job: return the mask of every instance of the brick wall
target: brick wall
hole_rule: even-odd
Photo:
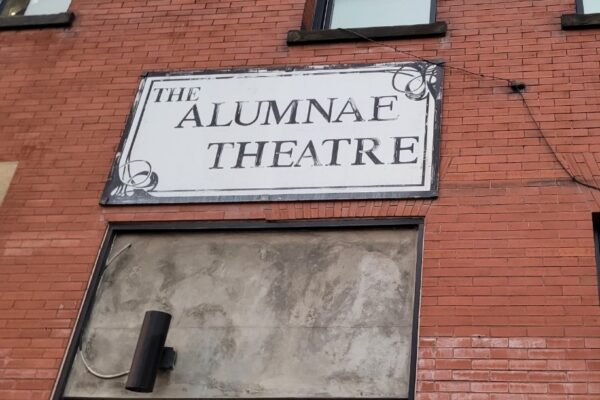
[[[512,94],[505,81],[486,79],[447,68],[444,85],[440,197],[435,200],[327,202],[99,208],[98,202],[142,73],[149,70],[193,70],[232,67],[353,63],[415,59],[372,42],[288,47],[285,43],[286,31],[300,27],[304,8],[303,0],[177,0],[111,1],[73,0],[71,9],[78,15],[72,29],[0,31],[0,161],[19,161],[18,169],[0,211],[0,399],[48,399],[107,223],[114,221],[253,219],[410,216],[426,217],[417,398],[421,400],[590,400],[600,398],[600,313],[591,212],[600,211],[600,191],[574,183],[548,145],[556,150],[564,167],[589,184],[600,185],[600,51],[600,30],[561,32],[560,15],[574,12],[574,0],[438,0],[438,20],[448,21],[449,33],[443,38],[386,42],[418,56],[445,60],[448,65],[527,82],[526,97],[550,144],[544,142],[517,93]]]

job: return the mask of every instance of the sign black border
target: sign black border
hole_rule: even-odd
[[[180,398],[179,400],[341,400],[371,399],[392,400],[414,400],[416,396],[416,375],[418,354],[420,303],[422,279],[424,235],[424,218],[368,218],[356,219],[348,219],[284,220],[280,221],[250,220],[224,221],[191,221],[169,222],[112,223],[108,226],[78,314],[77,320],[59,370],[51,396],[51,400],[88,400],[94,398],[86,397],[63,397],[67,381],[86,325],[91,313],[97,289],[104,271],[115,237],[121,233],[142,233],[200,231],[233,231],[331,229],[369,229],[397,227],[398,229],[417,228],[417,246],[413,312],[413,324],[411,338],[411,352],[408,398],[394,398],[354,397],[350,398],[286,397],[262,399],[258,398]],[[129,398],[111,398],[111,400],[125,400]]]
[[[144,73],[141,78],[133,105],[130,110],[125,127],[123,131],[116,155],[113,160],[99,204],[106,206],[169,204],[193,204],[258,202],[352,200],[412,199],[431,199],[438,198],[440,146],[441,122],[444,76],[444,63],[438,60],[427,61],[421,60],[403,60],[392,62],[380,63],[290,66],[277,67],[237,68],[195,71],[157,71]],[[111,192],[119,182],[119,161],[117,157],[122,154],[138,108],[142,102],[142,93],[148,77],[167,77],[269,72],[289,72],[341,70],[364,67],[389,66],[400,63],[408,64],[412,62],[431,63],[440,68],[439,82],[437,82],[439,93],[438,99],[435,99],[435,114],[433,120],[433,140],[431,178],[431,190],[425,191],[379,192],[349,193],[303,194],[281,194],[222,196],[155,197],[147,196],[143,197],[135,196],[128,198],[116,198],[111,196]]]

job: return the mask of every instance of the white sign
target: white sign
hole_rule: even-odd
[[[315,67],[302,69],[231,71],[190,74],[152,74],[143,79],[134,108],[102,200],[102,204],[130,204],[345,199],[433,197],[437,195],[437,167],[442,68],[426,61],[347,67]]]

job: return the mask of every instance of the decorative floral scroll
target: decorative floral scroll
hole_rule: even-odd
[[[127,197],[149,195],[149,192],[156,188],[159,180],[157,174],[152,171],[152,167],[149,162],[142,160],[129,160],[118,167],[118,176],[120,181],[110,194],[114,196]]]
[[[403,65],[396,70],[393,77],[392,84],[395,90],[406,95],[410,100],[419,101],[425,100],[430,93],[434,99],[438,99],[439,92],[438,88],[440,76],[440,69],[438,65],[434,63],[412,63]]]

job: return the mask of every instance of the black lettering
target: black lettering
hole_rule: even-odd
[[[329,164],[326,165],[328,166],[339,166],[338,162],[338,158],[339,146],[340,142],[345,142],[349,144],[351,144],[351,139],[347,138],[343,138],[345,139],[329,139],[323,140],[322,145],[328,142],[332,142],[332,146],[331,157]]]
[[[220,106],[225,103],[220,102],[222,103],[212,103],[213,105],[213,110],[211,122],[209,126],[210,127],[226,127],[231,125],[232,121],[230,121],[227,123],[219,125],[218,123],[218,119],[220,110]]]
[[[355,162],[351,165],[366,165],[363,161],[363,155],[366,154],[371,160],[374,164],[379,165],[384,164],[372,153],[377,149],[379,145],[379,141],[374,138],[359,138],[354,140],[357,140],[356,157]],[[364,148],[364,142],[369,140],[372,144],[372,147],[366,151]]]
[[[177,102],[181,102],[183,99],[184,93],[184,89],[186,88],[172,88],[170,89],[169,90],[169,94],[167,100],[167,102],[172,102],[174,96],[176,95],[177,97]]]
[[[270,100],[265,102],[269,103],[268,104],[267,115],[266,113],[265,122],[261,125],[270,125],[269,121],[272,110],[276,124],[279,124],[289,110],[290,112],[290,116],[288,120],[285,124],[297,124],[296,120],[298,104],[299,100],[292,100],[282,113],[280,113],[276,101]]]
[[[161,99],[160,101],[163,92],[167,89],[163,88],[156,88],[152,90],[159,92],[158,93],[156,97],[154,102],[161,102]]]
[[[194,97],[198,95],[201,89],[201,87],[192,87],[188,89],[188,94],[186,100],[186,101],[190,102],[191,101],[198,101],[199,99],[199,97]],[[197,89],[197,93],[196,91]]]
[[[246,146],[251,142],[238,142],[239,150],[236,165],[232,168],[244,168],[243,163],[243,159],[246,157],[254,157],[255,161],[254,166],[256,167],[260,167],[263,153],[265,144],[269,142],[263,141],[256,141],[257,149],[256,153],[246,153]]]
[[[400,161],[401,156],[401,152],[408,150],[412,153],[414,152],[415,143],[419,143],[419,137],[412,137],[392,137],[395,141],[394,148],[394,162],[391,164],[414,164],[418,162],[418,157],[416,157],[412,160],[408,161]],[[413,143],[409,146],[402,147],[402,139],[413,140]]]
[[[217,145],[217,149],[215,155],[215,160],[212,167],[209,169],[223,169],[220,165],[221,156],[225,145],[230,145],[234,148],[234,143],[228,142],[225,142],[221,143],[209,143],[208,146],[209,151],[210,149],[213,145]]]
[[[300,162],[305,158],[309,158],[313,160],[313,166],[321,166],[321,164],[318,159],[314,145],[312,141],[310,140],[307,144],[301,155],[294,166],[295,167],[301,167]],[[308,152],[309,154],[306,153]]]
[[[243,103],[248,103],[245,101],[237,101],[236,111],[235,118],[235,123],[241,126],[248,126],[253,124],[258,120],[263,102],[261,101],[257,102],[258,104],[257,110],[254,118],[251,122],[247,123],[241,121],[241,117],[243,108]]]
[[[394,120],[398,119],[398,115],[394,118],[380,118],[379,114],[380,108],[389,108],[390,112],[393,108],[393,102],[391,101],[386,104],[381,104],[380,101],[382,99],[388,98],[397,100],[397,96],[383,96],[371,97],[374,99],[373,118],[369,121],[387,121]]]
[[[316,99],[307,99],[309,102],[306,121],[305,120],[304,124],[312,124],[311,117],[311,111],[313,107],[320,113],[327,122],[331,122],[332,112],[334,101],[338,98],[329,98],[330,103],[328,112],[326,112],[324,108],[320,105]]]
[[[174,128],[183,128],[183,123],[188,121],[192,121],[195,123],[195,127],[202,127],[202,126],[198,109],[196,104],[194,104],[177,126]],[[189,115],[192,114],[192,118],[188,118]]]
[[[273,164],[269,167],[292,167],[294,163],[293,164],[293,160],[290,164],[282,165],[279,164],[280,160],[280,155],[283,154],[287,155],[291,157],[294,148],[287,150],[282,150],[282,146],[285,144],[292,144],[295,146],[297,145],[297,141],[274,141],[275,145],[274,157],[273,158]]]
[[[353,98],[349,98],[348,100],[342,109],[337,119],[332,122],[337,123],[342,122],[341,119],[342,115],[354,115],[355,121],[355,122],[359,122],[364,121],[357,107]],[[351,111],[346,111],[346,107],[350,106]]]

